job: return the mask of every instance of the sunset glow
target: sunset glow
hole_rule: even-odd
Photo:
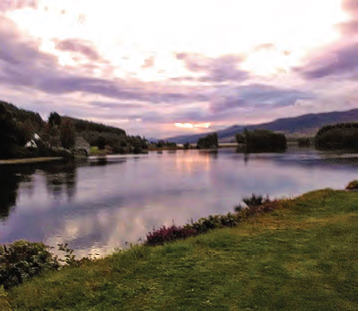
[[[210,127],[210,123],[201,123],[197,124],[187,123],[175,123],[175,126],[181,128],[186,128],[190,129],[199,128],[208,128]]]

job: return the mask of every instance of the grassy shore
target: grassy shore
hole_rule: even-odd
[[[156,247],[136,246],[129,250],[77,267],[69,267],[57,272],[46,273],[12,289],[1,297],[5,309],[7,300],[13,310],[201,310],[357,310],[357,192],[339,191],[326,189],[308,193],[293,200],[284,201],[282,208],[267,214],[252,217],[238,227],[214,230],[206,234]]]

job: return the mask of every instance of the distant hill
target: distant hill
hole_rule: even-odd
[[[358,108],[346,111],[337,111],[325,113],[307,114],[296,117],[278,119],[271,122],[259,124],[247,125],[234,125],[223,130],[217,131],[218,137],[221,142],[228,142],[234,140],[235,134],[242,132],[246,127],[248,130],[259,129],[266,129],[274,131],[282,132],[290,136],[303,136],[307,135],[314,136],[317,130],[322,126],[337,123],[352,122],[358,120]],[[203,133],[201,134],[177,136],[166,139],[170,142],[183,143],[187,142],[194,143],[200,138],[205,136],[210,133]]]

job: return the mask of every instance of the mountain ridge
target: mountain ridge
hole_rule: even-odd
[[[234,136],[246,128],[249,130],[260,129],[266,129],[274,131],[282,132],[288,135],[295,136],[313,136],[319,128],[325,125],[341,122],[349,122],[358,120],[358,109],[354,108],[346,111],[336,111],[320,113],[312,113],[301,115],[296,117],[282,118],[276,119],[272,121],[258,124],[242,125],[233,125],[217,132],[220,141],[225,142],[234,140]],[[181,143],[189,142],[190,143],[195,143],[200,138],[214,132],[215,131],[198,134],[176,136],[165,139],[170,142]]]

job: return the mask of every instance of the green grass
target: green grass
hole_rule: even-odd
[[[106,154],[105,150],[101,150],[96,146],[92,146],[91,145],[89,154],[92,156],[100,155],[104,155]]]
[[[129,250],[76,268],[70,267],[58,272],[47,273],[10,290],[6,299],[14,310],[192,310],[357,310],[357,192],[337,191],[326,189],[309,193],[296,199],[283,202],[284,207],[271,213],[251,218],[236,228],[218,229],[206,234],[156,247],[136,246]]]

